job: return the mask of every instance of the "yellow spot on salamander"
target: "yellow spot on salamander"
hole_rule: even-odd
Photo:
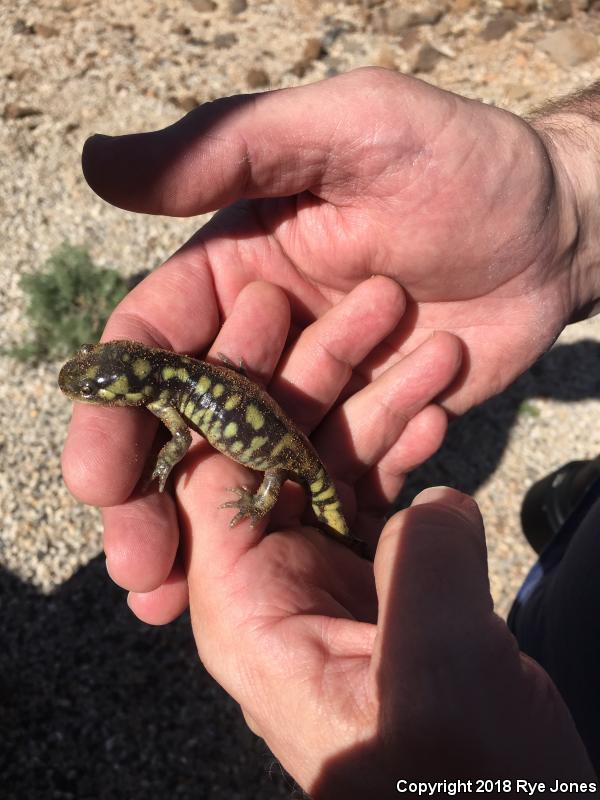
[[[319,494],[313,497],[313,502],[319,502],[330,499],[335,496],[335,488],[331,485]]]
[[[217,440],[221,438],[221,432],[222,424],[221,420],[216,419],[212,426],[208,432],[207,437],[210,442]]]
[[[196,406],[194,402],[192,401],[188,401],[185,407],[184,413],[189,419],[193,416],[195,409],[196,411]]]
[[[238,427],[237,423],[233,422],[229,422],[226,426],[223,433],[225,438],[232,438],[237,435]]]
[[[222,395],[225,389],[224,385],[220,383],[216,383],[212,390],[212,395],[216,398]]]
[[[143,396],[141,392],[138,392],[134,393],[126,393],[125,398],[130,402],[135,403],[141,400]]]
[[[96,366],[91,366],[86,369],[85,373],[85,377],[90,378],[88,379],[93,379],[97,376],[99,369],[99,365],[94,365]]]
[[[245,463],[253,460],[254,453],[262,447],[268,440],[268,436],[257,436],[252,438],[250,446],[245,449],[243,453],[240,454],[239,458]]]
[[[104,388],[114,395],[118,394],[123,396],[129,392],[129,383],[128,379],[126,375],[120,375],[114,382]]]
[[[250,454],[254,453],[254,452],[262,447],[268,440],[268,436],[257,436],[252,438],[251,443],[247,451]]]
[[[188,370],[182,367],[176,368],[167,366],[162,369],[162,377],[165,381],[173,378],[177,378],[184,382],[189,379],[189,375]]]
[[[132,368],[135,376],[139,379],[144,379],[150,372],[152,368],[150,362],[146,359],[142,358],[138,358],[132,363]]]
[[[310,484],[310,490],[313,495],[316,494],[321,491],[321,490],[323,486],[323,480],[324,479],[320,478]]]
[[[271,458],[274,458],[280,454],[286,447],[293,448],[294,442],[294,438],[289,434],[285,434],[273,448],[271,452]]]
[[[213,408],[207,408],[204,415],[203,422],[206,427],[211,420],[214,415],[215,411]]]
[[[229,448],[230,452],[237,454],[241,452],[244,448],[244,444],[241,440],[236,440]]]
[[[197,383],[194,392],[197,394],[204,394],[210,388],[211,384],[211,380],[207,376],[203,375]]]
[[[224,405],[225,410],[229,411],[232,410],[238,406],[241,400],[241,394],[234,394],[229,396]]]
[[[264,416],[256,406],[252,404],[249,404],[246,409],[245,419],[251,426],[255,430],[259,430],[264,424]]]
[[[203,417],[205,413],[206,409],[201,409],[197,411],[190,417],[192,423],[195,425],[199,425],[199,424]]]
[[[100,389],[97,394],[98,396],[99,397],[108,401],[112,401],[115,397],[114,393],[106,389]]]

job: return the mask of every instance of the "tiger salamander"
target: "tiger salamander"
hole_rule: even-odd
[[[106,343],[82,346],[73,358],[62,367],[59,377],[59,387],[72,400],[111,406],[144,406],[164,423],[172,437],[159,452],[151,480],[158,479],[159,490],[163,491],[171,469],[183,458],[191,443],[190,428],[205,437],[213,447],[244,466],[264,472],[262,483],[254,494],[245,487],[231,489],[239,497],[221,506],[239,509],[229,524],[234,525],[248,516],[253,524],[268,513],[275,504],[284,480],[290,479],[303,485],[309,491],[313,512],[325,531],[352,545],[358,541],[351,536],[334,486],[315,450],[307,438],[269,395],[222,356],[227,366],[219,366],[131,341],[112,341]]]

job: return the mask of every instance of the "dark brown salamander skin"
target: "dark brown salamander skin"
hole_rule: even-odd
[[[250,517],[253,522],[267,514],[276,502],[282,483],[288,478],[304,485],[310,494],[313,511],[325,530],[349,544],[357,541],[351,536],[334,486],[316,452],[306,437],[263,389],[240,372],[131,341],[114,341],[101,344],[82,346],[75,356],[64,365],[59,376],[59,387],[72,400],[111,406],[145,406],[165,424],[172,436],[159,452],[152,478],[157,478],[161,492],[172,468],[186,453],[191,443],[190,428],[204,436],[212,446],[232,459],[250,468],[264,472],[263,480],[255,495],[242,486],[232,489],[239,497],[222,505],[239,509],[231,522],[232,526],[245,517]]]

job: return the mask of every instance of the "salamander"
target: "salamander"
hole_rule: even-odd
[[[223,367],[132,341],[118,340],[94,345],[84,345],[61,369],[58,382],[61,390],[72,400],[109,406],[144,406],[164,423],[172,437],[160,450],[150,480],[157,479],[159,491],[163,491],[172,468],[184,457],[191,443],[190,428],[202,435],[214,448],[246,467],[264,472],[263,480],[255,494],[243,486],[231,488],[238,498],[224,503],[221,507],[236,508],[237,512],[230,523],[232,527],[245,518],[250,518],[253,525],[274,507],[284,480],[291,479],[307,488],[315,517],[324,531],[353,546],[359,541],[351,535],[334,485],[312,444],[265,390],[246,376],[241,365],[239,370],[222,355]]]

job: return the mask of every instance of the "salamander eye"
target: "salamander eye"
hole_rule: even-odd
[[[91,397],[93,394],[93,383],[91,380],[85,379],[81,382],[80,387],[81,395],[84,397]]]

